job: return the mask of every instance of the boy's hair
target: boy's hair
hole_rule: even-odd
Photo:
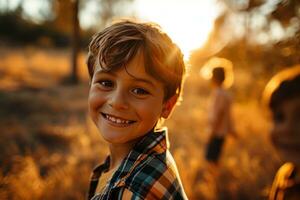
[[[222,67],[215,67],[214,69],[213,67],[212,74],[212,80],[213,80],[217,83],[221,85],[222,85],[223,81],[224,83],[225,77],[225,69]]]
[[[293,67],[282,71],[275,75],[268,83],[265,88],[264,95],[263,97],[266,104],[274,111],[276,107],[283,103],[284,101],[300,97],[300,65]]]
[[[140,51],[144,57],[145,72],[163,83],[165,95],[164,98],[166,100],[176,94],[180,95],[182,90],[183,79],[185,72],[185,65],[183,59],[183,54],[176,44],[174,44],[167,34],[162,32],[159,26],[151,23],[140,23],[129,20],[124,20],[113,24],[100,32],[95,34],[92,39],[89,46],[89,51],[87,61],[88,69],[91,80],[92,79],[94,72],[96,60],[98,59],[99,67],[106,71],[116,70],[122,67],[125,67],[134,57]]]

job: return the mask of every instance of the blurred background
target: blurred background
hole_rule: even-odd
[[[270,143],[268,133],[271,128],[269,112],[261,102],[262,91],[267,82],[278,70],[300,64],[300,1],[296,0],[151,0],[0,0],[0,199],[84,199],[88,188],[90,172],[96,164],[101,162],[109,151],[87,114],[87,100],[89,79],[85,63],[88,44],[92,35],[102,29],[112,21],[121,17],[134,18],[158,23],[180,47],[184,53],[189,75],[186,80],[182,104],[175,109],[172,117],[165,123],[169,128],[172,152],[177,163],[188,198],[209,200],[220,199],[265,199],[275,172],[281,163]],[[204,149],[208,140],[207,119],[207,98],[210,92],[209,84],[202,72],[204,66],[213,65],[217,62],[231,63],[235,80],[230,88],[234,98],[233,113],[237,131],[239,135],[238,139],[227,138],[220,163],[220,178],[217,182],[207,176]]]

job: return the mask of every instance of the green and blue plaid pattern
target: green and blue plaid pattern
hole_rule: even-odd
[[[123,161],[108,183],[103,191],[99,194],[95,194],[99,178],[101,177],[101,174],[109,169],[110,158],[108,157],[102,165],[100,165],[94,169],[91,179],[88,199],[97,200],[121,200],[126,193],[126,199],[136,200],[145,199],[153,200],[156,199],[168,200],[173,199],[179,200],[183,199],[187,199],[180,180],[174,160],[168,149],[167,131],[165,129],[158,131],[152,131],[145,135],[135,146]]]

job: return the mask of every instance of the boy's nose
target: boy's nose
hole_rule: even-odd
[[[128,106],[126,94],[123,94],[125,93],[119,90],[115,90],[110,96],[109,101],[108,99],[108,104],[115,109],[121,110],[124,109],[128,109],[129,106]]]

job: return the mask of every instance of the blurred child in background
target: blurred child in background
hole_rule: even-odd
[[[264,101],[266,102],[272,113],[273,118],[273,128],[270,135],[272,142],[284,164],[278,170],[274,179],[269,196],[269,200],[300,200],[300,176],[299,172],[300,162],[300,65],[284,70],[279,73],[272,78],[267,85],[264,92]]]
[[[213,168],[217,166],[222,150],[223,145],[226,137],[229,134],[236,136],[236,133],[234,128],[232,119],[231,114],[231,107],[232,101],[231,97],[229,93],[225,88],[223,83],[226,77],[225,70],[223,67],[216,67],[212,69],[211,85],[212,89],[208,114],[210,135],[208,144],[206,150],[206,159],[210,164]],[[217,169],[213,169],[214,172]]]

